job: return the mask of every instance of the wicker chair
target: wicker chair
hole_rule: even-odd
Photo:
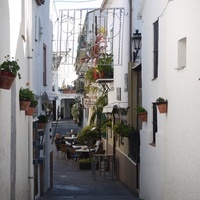
[[[65,144],[60,144],[59,147],[60,145],[60,149],[62,153],[62,155],[63,153],[66,158],[67,161],[67,145]]]
[[[72,164],[72,161],[75,160],[77,162],[79,158],[79,154],[75,152],[75,149],[73,148],[67,148],[67,156],[70,160],[70,163],[68,164]]]

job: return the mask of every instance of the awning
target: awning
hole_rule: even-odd
[[[102,113],[113,113],[113,109],[127,108],[128,107],[128,103],[126,102],[117,102],[119,103],[114,103],[108,104],[108,105],[103,107],[103,109]]]
[[[58,94],[56,92],[50,91],[44,91],[44,93],[43,91],[41,95],[42,101],[48,101],[57,100],[58,98]]]
[[[102,113],[112,113],[113,109],[113,107],[105,106],[103,109]]]

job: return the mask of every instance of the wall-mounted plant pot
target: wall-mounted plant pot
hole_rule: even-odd
[[[20,110],[28,111],[28,110],[30,106],[31,101],[26,101],[20,100]]]
[[[104,78],[105,76],[103,72],[99,72],[98,74],[99,78]]]
[[[25,111],[25,115],[29,116],[33,116],[35,108],[36,107],[29,107],[27,111]]]
[[[94,80],[97,80],[99,77],[96,69],[94,67]]]
[[[38,129],[44,129],[45,125],[45,123],[38,122]]]
[[[143,112],[145,113],[139,113],[138,115],[141,121],[143,122],[147,122],[147,112]]]
[[[157,107],[160,113],[167,113],[167,106],[168,106],[167,102],[159,102],[158,104],[157,102]]]
[[[36,0],[37,5],[42,6],[40,5],[45,3],[45,0]]]
[[[10,72],[8,72],[1,70],[0,79],[0,88],[9,90],[11,87],[16,76]]]

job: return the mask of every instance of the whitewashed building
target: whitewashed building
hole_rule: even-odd
[[[200,139],[199,130],[199,121],[200,115],[198,112],[200,105],[199,99],[200,83],[198,79],[200,74],[199,61],[199,51],[200,47],[199,38],[200,29],[199,24],[200,15],[199,10],[200,2],[196,0],[189,1],[185,0],[155,0],[150,1],[142,0],[139,15],[142,20],[142,104],[148,112],[147,122],[143,122],[142,129],[140,132],[141,141],[140,156],[141,161],[140,174],[140,198],[151,200],[167,200],[198,199],[200,194],[199,186],[200,182],[199,167],[200,167],[199,154],[199,143]],[[156,107],[155,103],[158,96],[168,100],[168,108],[167,113],[160,114]]]
[[[28,0],[21,1],[3,0],[0,4],[0,23],[1,29],[0,36],[0,63],[4,62],[6,54],[18,61],[20,67],[21,79],[15,78],[14,82],[10,90],[0,88],[0,161],[1,159],[0,168],[0,200],[11,199],[22,199],[20,200],[34,199],[42,195],[52,185],[50,175],[50,161],[52,158],[52,149],[50,137],[51,133],[51,121],[50,117],[43,134],[44,137],[38,137],[37,122],[37,116],[41,114],[49,114],[51,109],[48,108],[51,104],[55,96],[51,93],[52,89],[51,73],[52,61],[52,25],[50,19],[49,1],[39,0],[28,1]],[[33,116],[29,116],[25,115],[25,111],[20,111],[19,96],[19,91],[21,87],[25,88],[27,87],[34,92],[36,100],[38,98],[38,105]],[[42,157],[41,164],[33,165],[34,159],[33,155],[36,148],[38,152],[36,160],[38,164],[38,158]],[[43,146],[43,150],[39,151],[37,145],[33,147],[33,142],[39,142]],[[35,141],[35,136],[39,139]]]

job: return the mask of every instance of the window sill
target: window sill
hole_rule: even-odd
[[[152,142],[150,143],[148,144],[154,147],[156,147],[156,144],[154,142]]]
[[[157,77],[156,77],[152,79],[150,80],[153,81],[157,79]]]

